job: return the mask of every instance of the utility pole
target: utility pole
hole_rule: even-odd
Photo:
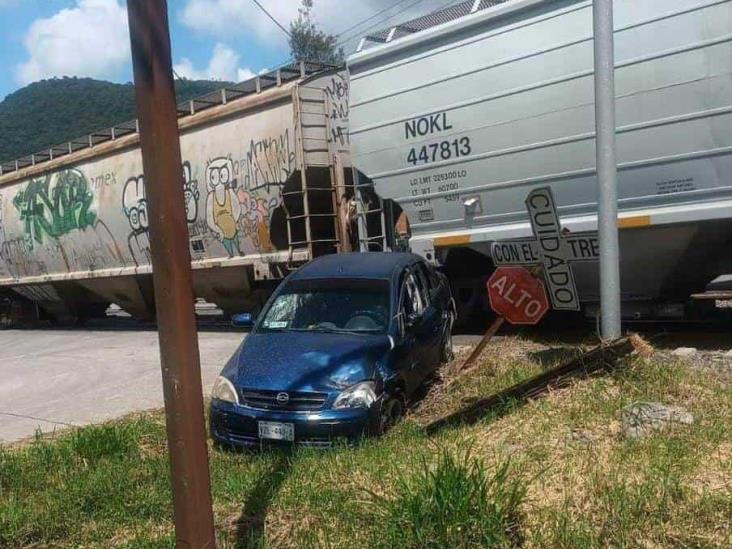
[[[600,265],[601,331],[603,339],[610,340],[619,338],[621,334],[619,255],[618,233],[617,176],[615,136],[616,130],[615,121],[614,52],[613,29],[613,0],[593,0],[595,110],[598,220]]]
[[[149,210],[149,227],[165,407],[173,499],[176,546],[194,549],[215,547],[197,331],[195,317],[188,232],[182,186],[182,168],[168,24],[166,0],[128,0],[128,14],[146,197]]]

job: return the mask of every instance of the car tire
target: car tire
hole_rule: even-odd
[[[381,406],[378,419],[377,434],[382,435],[389,431],[392,427],[400,421],[404,414],[406,407],[402,393],[398,392],[387,396]]]

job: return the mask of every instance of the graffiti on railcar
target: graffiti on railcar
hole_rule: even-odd
[[[123,258],[112,233],[103,221],[98,217],[94,193],[84,173],[77,169],[71,168],[30,180],[14,194],[12,204],[18,216],[19,228],[12,236],[7,226],[8,219],[3,219],[3,232],[1,250],[1,257],[9,275],[14,278],[49,274],[49,266],[62,265],[66,272],[94,270],[119,265]]]
[[[36,276],[48,274],[47,263],[39,259],[35,253],[35,249],[29,236],[24,236],[6,240],[3,246],[2,258],[6,267],[8,275],[12,278],[16,279],[26,276]]]
[[[143,174],[128,178],[125,183],[122,194],[123,212],[127,219],[130,230],[128,234],[128,249],[136,266],[151,264],[151,257],[149,235],[148,203]],[[200,198],[200,193],[198,189],[198,181],[192,178],[191,162],[185,161],[182,165],[182,183],[186,216],[188,225],[195,223],[198,217],[198,202]]]
[[[200,198],[200,193],[198,187],[198,181],[192,178],[191,163],[185,160],[182,165],[183,177],[183,190],[187,223],[190,224],[195,223],[198,217],[198,202]]]
[[[84,175],[79,170],[71,169],[30,181],[25,188],[19,191],[13,199],[13,204],[18,211],[26,233],[38,244],[43,244],[45,238],[57,238],[76,229],[85,229],[93,226],[97,218],[96,214],[91,208],[93,197]]]
[[[241,205],[241,216],[239,221],[239,225],[242,229],[243,234],[250,240],[253,248],[262,252],[268,252],[272,250],[272,245],[270,237],[270,224],[273,211],[280,205],[280,197],[265,197],[259,196],[256,192],[240,189],[238,193],[238,199]]]
[[[288,129],[278,136],[250,141],[249,148],[242,162],[243,186],[246,190],[253,191],[264,189],[269,193],[272,187],[278,188],[283,185],[293,172],[295,164],[295,153],[291,147],[290,133]]]
[[[341,74],[335,74],[324,88],[326,99],[326,105],[327,115],[330,121],[330,133],[328,136],[328,141],[344,147],[350,145],[349,126],[349,84],[347,78]]]
[[[4,198],[2,194],[0,194],[0,278],[4,278],[11,275],[10,271],[10,267],[8,263],[8,247],[4,221]]]
[[[32,237],[28,234],[23,235],[16,238],[9,238],[6,228],[6,222],[4,209],[6,202],[4,196],[0,193],[0,278],[8,277],[17,279],[21,276],[44,274],[47,270],[44,263],[34,260]]]
[[[128,236],[128,249],[136,266],[151,263],[151,256],[149,236],[148,208],[143,175],[128,178],[124,185],[122,195],[123,211],[128,221],[130,228]]]
[[[238,160],[231,154],[210,159],[206,165],[206,213],[207,227],[224,248],[229,257],[272,251],[271,228],[273,213],[282,203],[282,189],[295,170],[296,160],[291,144],[290,130],[285,130],[281,135],[250,141],[242,158]],[[192,254],[197,257],[196,247],[204,247],[205,238],[192,232]]]
[[[238,221],[241,214],[241,207],[236,192],[237,180],[236,180],[234,163],[231,156],[214,158],[207,163],[206,170],[206,183],[208,192],[206,205],[207,221],[209,228],[224,247],[230,258],[241,254],[238,237]]]
[[[98,276],[131,275],[125,268],[148,266],[151,262],[148,199],[143,175],[139,150],[129,150],[27,179],[2,188],[0,212],[0,280],[68,274],[89,273],[113,269]],[[287,215],[284,209],[282,193],[286,183],[292,182],[294,190],[300,187],[294,128],[284,110],[251,125],[226,127],[203,147],[195,142],[181,168],[181,181],[192,259],[201,261],[271,252],[288,248]],[[331,87],[333,97],[343,97],[343,88],[334,82]],[[347,112],[337,106],[333,116],[347,116]],[[209,156],[201,156],[208,146],[215,147]]]
[[[4,259],[4,250],[6,241],[6,237],[4,224],[3,220],[4,216],[4,199],[2,194],[0,194],[0,260]]]

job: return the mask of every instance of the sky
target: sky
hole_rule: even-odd
[[[47,78],[67,76],[90,77],[122,83],[132,81],[129,41],[125,0],[0,0],[0,66],[4,67],[0,77],[0,99],[29,83]],[[263,70],[276,68],[287,60],[289,52],[286,35],[257,6],[254,0],[168,0],[174,69],[180,77],[241,81]],[[354,50],[361,36],[457,2],[455,0],[314,0],[314,19],[323,30],[338,35],[348,53]],[[297,16],[301,0],[258,0],[286,29]]]

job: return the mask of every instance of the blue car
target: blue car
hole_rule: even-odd
[[[354,253],[324,256],[309,263],[285,279],[268,301],[254,324],[249,315],[237,315],[235,325],[253,324],[251,331],[226,365],[214,385],[210,410],[210,431],[214,441],[225,446],[252,447],[267,442],[327,447],[337,440],[353,441],[366,434],[383,433],[403,415],[408,401],[435,369],[452,358],[451,328],[455,317],[455,307],[446,277],[416,255],[405,253]]]

